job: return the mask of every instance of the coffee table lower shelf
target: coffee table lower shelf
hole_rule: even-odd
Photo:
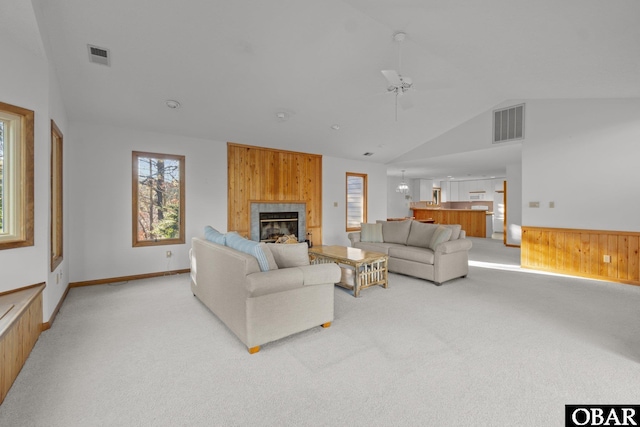
[[[388,256],[384,254],[375,252],[361,250],[357,248],[353,248],[340,246],[319,246],[309,250],[310,260],[312,264],[332,263],[337,263],[340,267],[342,271],[341,280],[336,285],[347,289],[353,292],[353,297],[358,297],[361,290],[373,286],[379,285],[385,288],[388,288],[388,271],[387,266],[388,260]]]

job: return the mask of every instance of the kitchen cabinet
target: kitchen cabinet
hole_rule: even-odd
[[[451,181],[450,184],[450,193],[451,197],[449,201],[457,201],[461,200],[459,197],[459,184],[461,184],[457,181]]]

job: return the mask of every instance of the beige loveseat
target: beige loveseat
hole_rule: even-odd
[[[191,253],[191,291],[204,304],[248,347],[250,354],[259,351],[261,345],[320,325],[327,328],[332,323],[334,312],[334,284],[340,280],[340,268],[335,264],[308,265],[286,268],[278,268],[273,257],[269,256],[270,271],[262,271],[255,256],[200,238],[193,238]],[[292,249],[298,245],[273,245]],[[280,263],[287,265],[280,255]],[[306,254],[306,264],[310,263]]]
[[[465,238],[466,234],[460,225],[447,225],[427,224],[412,220],[404,221],[379,221],[375,224],[363,224],[362,232],[348,233],[352,246],[360,249],[384,253],[389,256],[388,269],[391,272],[404,274],[428,280],[440,285],[444,282],[455,278],[464,277],[468,274],[468,252],[472,245],[471,241]]]

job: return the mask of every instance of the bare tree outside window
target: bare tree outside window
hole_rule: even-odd
[[[146,246],[184,243],[184,156],[151,153],[133,152],[133,246]]]

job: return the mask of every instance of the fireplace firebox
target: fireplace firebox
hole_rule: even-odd
[[[294,234],[298,239],[298,212],[262,212],[259,214],[260,232],[260,242],[274,242],[281,236]]]

